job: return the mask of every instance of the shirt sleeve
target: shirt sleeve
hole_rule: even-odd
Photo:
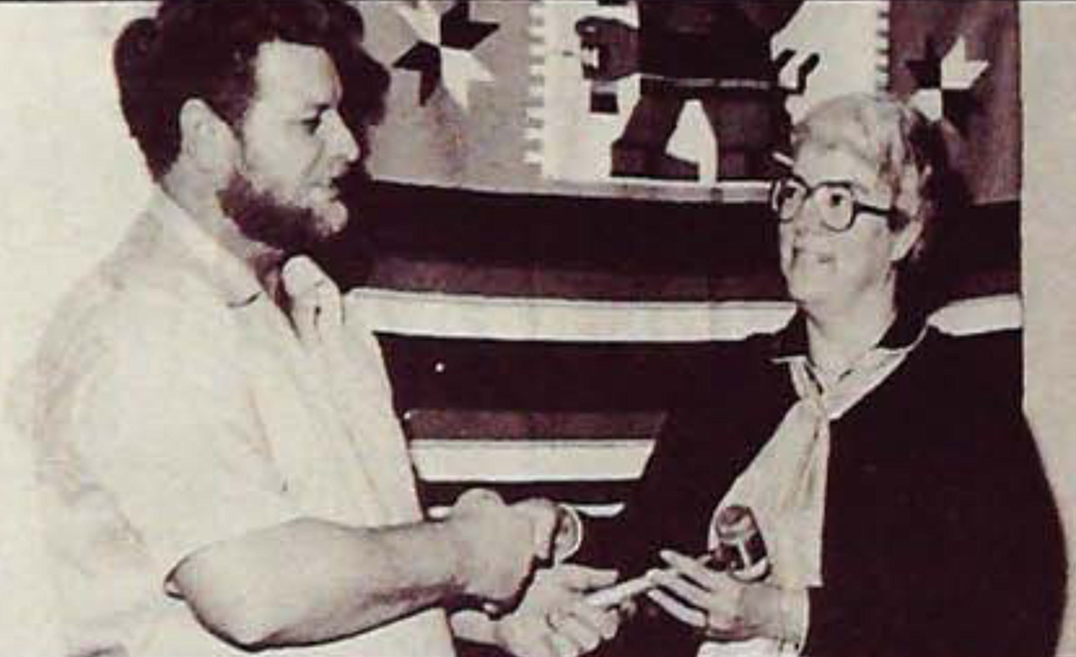
[[[168,325],[161,321],[136,322],[137,331],[126,331],[120,339],[85,342],[93,353],[81,355],[81,367],[74,378],[67,415],[56,429],[74,446],[92,481],[103,488],[150,555],[162,586],[181,560],[207,546],[298,518],[299,512],[286,497],[286,482],[275,464],[247,386],[239,354],[228,348],[228,335],[180,318]]]

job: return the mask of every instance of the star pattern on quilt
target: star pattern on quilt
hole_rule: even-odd
[[[473,54],[474,49],[499,28],[496,24],[472,20],[468,0],[460,0],[444,13],[440,13],[426,0],[419,0],[416,4],[400,3],[396,9],[417,35],[417,42],[393,63],[395,68],[419,72],[419,104],[424,105],[439,87],[443,87],[452,99],[464,109],[469,108],[469,90],[472,82],[493,82],[493,75]]]
[[[967,133],[968,121],[977,106],[973,91],[973,87],[990,65],[987,61],[968,59],[966,39],[962,36],[957,38],[945,56],[940,57],[934,40],[927,38],[922,59],[906,61],[906,65],[916,84],[917,89],[911,97],[911,103],[933,121],[946,119],[963,134]]]

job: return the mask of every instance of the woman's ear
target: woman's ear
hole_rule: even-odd
[[[932,204],[925,189],[932,179],[933,173],[932,167],[928,164],[918,171],[910,166],[905,168],[901,181],[900,189],[904,190],[895,200],[894,205],[908,220],[904,226],[894,231],[895,238],[890,258],[891,262],[896,263],[912,258],[917,258],[923,244],[924,230],[923,217],[931,211]]]
[[[923,224],[920,219],[916,218],[910,220],[902,227],[894,231],[894,240],[891,248],[890,261],[895,264],[905,260],[910,256],[915,256],[923,237]]]
[[[201,99],[192,98],[185,101],[179,113],[179,119],[181,143],[180,156],[184,158],[198,171],[214,180],[228,177],[232,172],[238,146],[236,137],[231,127]]]

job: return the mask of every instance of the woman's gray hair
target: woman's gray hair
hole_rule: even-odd
[[[940,182],[948,173],[944,142],[937,127],[919,112],[900,100],[888,94],[851,94],[834,98],[813,107],[793,129],[792,144],[794,154],[807,144],[851,153],[876,168],[880,176],[892,189],[895,213],[891,215],[890,228],[896,230],[913,221],[921,222],[921,236],[906,260],[911,264],[919,260],[932,238],[942,190]]]

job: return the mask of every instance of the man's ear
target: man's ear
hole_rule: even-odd
[[[230,175],[238,146],[236,137],[231,127],[201,99],[192,98],[185,101],[179,113],[179,122],[181,141],[181,154],[198,170],[214,178],[220,178]]]

